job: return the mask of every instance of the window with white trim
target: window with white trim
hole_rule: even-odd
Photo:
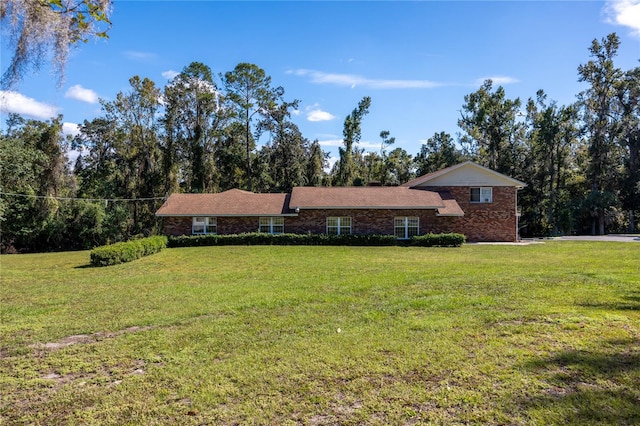
[[[347,235],[351,234],[352,221],[351,217],[327,217],[327,235]]]
[[[410,239],[411,237],[419,235],[419,217],[394,217],[394,235],[399,239]]]
[[[470,203],[492,203],[492,187],[472,187],[470,190]]]
[[[276,234],[280,234],[284,233],[284,217],[259,217],[259,226],[258,231],[264,233]]]
[[[192,224],[192,234],[217,234],[217,217],[193,217]]]

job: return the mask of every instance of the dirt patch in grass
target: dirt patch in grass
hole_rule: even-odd
[[[132,377],[146,375],[148,362],[138,359],[126,364],[108,365],[99,366],[92,371],[84,371],[62,372],[50,367],[45,367],[40,371],[37,379],[32,381],[31,386],[23,388],[21,392],[10,394],[4,400],[0,399],[0,412],[4,411],[2,419],[11,424],[68,424],[64,419],[72,415],[73,409],[60,403],[72,392],[76,397],[76,403],[90,408],[95,402],[93,394],[98,389],[113,389]]]
[[[51,372],[41,375],[40,379],[49,380],[54,384],[53,388],[56,389],[68,383],[75,383],[79,386],[83,386],[101,377],[107,379],[107,386],[115,386],[123,382],[123,378],[130,376],[142,375],[146,374],[145,368],[147,364],[144,360],[135,360],[131,366],[127,366],[124,370],[116,372],[104,367],[93,372],[84,374],[80,373],[76,373],[60,374],[56,372]]]
[[[156,327],[150,326],[141,327],[139,326],[133,326],[125,329],[114,332],[98,332],[91,334],[84,334],[68,336],[61,339],[55,342],[37,343],[30,346],[31,348],[49,350],[56,350],[70,346],[80,344],[88,344],[93,343],[107,339],[117,337],[121,335],[146,331]]]

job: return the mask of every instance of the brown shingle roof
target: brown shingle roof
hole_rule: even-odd
[[[157,216],[243,216],[277,215],[289,214],[288,203],[289,194],[280,193],[276,194],[258,194],[237,189],[233,189],[224,192],[213,194],[172,194],[156,213]]]
[[[438,192],[402,187],[294,187],[291,194],[260,194],[234,189],[215,194],[172,194],[156,213],[157,216],[267,216],[293,214],[296,208],[305,209],[351,208],[356,209],[437,209],[440,216],[461,216],[465,214],[448,192]]]
[[[464,216],[464,213],[462,209],[458,204],[454,198],[450,191],[438,191],[442,199],[444,204],[444,208],[437,208],[437,216]]]
[[[445,204],[437,192],[414,189],[406,187],[294,187],[292,191],[289,205],[291,209],[354,208],[386,208],[397,209],[404,208],[425,209],[444,208]]]
[[[440,216],[451,216],[458,217],[464,216],[464,213],[462,209],[455,200],[443,200],[445,207],[443,208],[438,208],[437,215]]]

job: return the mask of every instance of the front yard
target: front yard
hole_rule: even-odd
[[[130,263],[102,268],[88,268],[88,252],[1,256],[0,261],[0,424],[216,424],[388,425],[393,424],[640,424],[640,254],[637,244],[554,241],[526,246],[465,245],[461,248],[231,246],[171,249]]]

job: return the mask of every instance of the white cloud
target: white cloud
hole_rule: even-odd
[[[320,146],[333,147],[343,147],[344,143],[343,139],[331,139],[327,140],[319,141]],[[376,149],[376,150],[380,149],[380,144],[373,143],[368,141],[361,141],[355,144],[359,148],[372,149]]]
[[[38,119],[49,119],[58,115],[58,108],[54,106],[39,102],[32,98],[27,97],[17,92],[11,91],[0,91],[0,111],[7,113],[14,113],[31,117]]]
[[[336,117],[328,112],[320,110],[321,109],[314,109],[316,110],[312,110],[307,113],[307,120],[312,122],[329,121],[330,121],[336,118]]]
[[[312,83],[319,84],[331,84],[341,86],[347,86],[352,88],[360,86],[372,89],[427,89],[441,86],[444,84],[427,80],[406,80],[384,79],[371,79],[356,75],[346,74],[327,73],[320,71],[304,69],[289,70],[287,74],[291,74],[303,77],[308,77]]]
[[[337,135],[332,133],[325,133],[321,134],[317,134],[316,137],[316,138],[321,139],[332,139],[341,137]]]
[[[64,122],[62,126],[62,133],[67,136],[76,137],[80,132],[79,125],[75,123],[68,122]],[[82,153],[82,148],[77,149],[69,149],[66,154],[67,154],[67,159],[70,166],[74,165],[78,158]]]
[[[325,172],[328,173],[330,172],[334,165],[339,159],[340,158],[334,157],[329,157],[327,161],[327,164],[325,168],[324,169]]]
[[[372,149],[379,150],[380,148],[380,143],[374,143],[367,141],[361,141],[356,144],[359,148]]]
[[[331,140],[327,140],[319,141],[319,145],[323,146],[334,147],[341,147],[344,145],[342,139],[329,139]]]
[[[93,90],[84,88],[80,85],[74,85],[67,90],[65,94],[65,98],[69,98],[77,100],[88,103],[98,103],[98,95]]]
[[[162,77],[163,77],[168,80],[170,80],[174,78],[178,75],[179,75],[179,72],[172,70],[168,70],[161,73]]]
[[[69,122],[64,122],[62,128],[62,133],[73,137],[77,136],[80,132],[78,124]]]
[[[124,54],[127,58],[139,61],[146,61],[150,60],[155,59],[157,55],[153,53],[148,52],[134,51],[125,51]]]
[[[607,0],[607,1],[603,9],[606,21],[611,24],[625,26],[631,28],[631,32],[635,37],[640,37],[640,0]]]
[[[68,164],[72,167],[73,167],[81,153],[81,151],[77,150],[73,150],[71,149],[66,152]]]
[[[496,75],[494,76],[490,76],[479,78],[475,81],[476,85],[481,85],[487,80],[492,80],[494,85],[502,85],[518,83],[520,80],[513,77]]]

